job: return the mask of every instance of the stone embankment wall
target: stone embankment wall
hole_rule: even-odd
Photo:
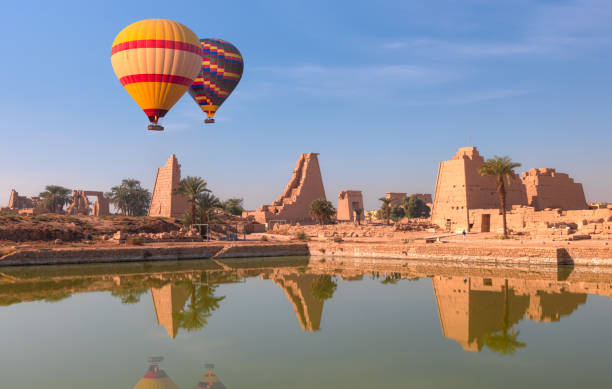
[[[21,265],[81,264],[86,263],[99,263],[145,261],[158,261],[196,259],[222,258],[261,257],[292,256],[305,256],[309,254],[307,245],[295,243],[287,244],[262,244],[216,243],[214,244],[202,244],[186,246],[156,247],[137,246],[114,248],[54,249],[37,249],[17,251],[0,258],[0,266]]]
[[[440,261],[466,262],[509,263],[533,265],[563,265],[567,264],[584,265],[612,265],[612,247],[569,247],[565,248],[555,247],[534,247],[524,246],[479,247],[456,244],[443,243],[422,244],[404,243],[367,243],[345,242],[308,242],[310,255],[315,256],[374,258],[418,259]]]
[[[474,246],[448,243],[371,243],[316,241],[305,243],[267,243],[251,242],[229,243],[203,243],[172,246],[132,246],[108,248],[32,249],[21,249],[0,257],[0,266],[96,263],[143,261],[160,261],[194,259],[248,258],[259,257],[300,256],[364,258],[415,259],[435,262],[440,261],[455,263],[477,263],[518,265],[561,265],[568,264],[594,266],[612,266],[612,247],[605,246],[595,247],[537,247],[501,245],[497,247]]]

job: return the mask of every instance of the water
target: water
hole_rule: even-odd
[[[612,341],[608,328],[612,320],[612,269],[533,268],[527,269],[432,264],[400,261],[310,260],[302,257],[226,262],[223,268],[209,261],[17,268],[0,268],[0,388],[8,388],[254,388],[423,388],[610,387],[609,357]],[[149,376],[167,377],[141,380],[151,365]],[[147,357],[164,357],[149,364]]]

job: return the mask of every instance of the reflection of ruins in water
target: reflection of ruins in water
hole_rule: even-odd
[[[138,302],[142,294],[150,290],[158,324],[164,327],[170,337],[175,338],[181,328],[190,331],[204,328],[208,320],[223,301],[224,296],[217,296],[216,287],[222,284],[239,282],[245,278],[256,277],[272,281],[281,288],[292,306],[299,324],[304,331],[320,330],[324,301],[332,297],[337,286],[334,280],[338,277],[346,281],[360,280],[367,276],[381,279],[383,283],[394,283],[401,279],[431,278],[443,335],[458,342],[465,350],[480,351],[484,346],[501,353],[511,353],[522,346],[516,326],[521,320],[528,319],[538,322],[558,321],[576,311],[579,306],[586,303],[588,293],[612,297],[612,269],[599,269],[595,271],[585,268],[559,270],[552,268],[497,267],[394,260],[351,261],[346,259],[325,261],[303,258],[254,260],[223,260],[223,267],[209,261],[189,261],[167,264],[161,263],[119,264],[99,266],[64,266],[32,268],[5,268],[0,275],[0,305],[9,305],[26,301],[57,301],[76,293],[108,290],[125,304]]]
[[[155,312],[158,324],[164,326],[169,336],[174,339],[178,332],[178,323],[176,323],[176,314],[182,310],[189,297],[187,292],[181,285],[169,284],[159,288],[151,288],[151,292],[155,309]]]
[[[492,335],[497,333],[500,337],[508,336],[507,332],[521,320],[525,318],[540,322],[558,321],[562,317],[570,314],[587,301],[587,295],[582,288],[578,288],[581,292],[573,292],[571,286],[563,282],[554,282],[535,280],[494,278],[490,277],[434,276],[432,280],[437,302],[440,321],[444,336],[455,340],[460,343],[463,349],[473,351],[480,351],[484,345],[490,342]]]
[[[264,279],[272,279],[285,293],[289,301],[292,305],[299,324],[304,331],[318,331],[320,327],[324,300],[316,297],[315,289],[321,276],[313,274],[279,274],[275,272],[264,272],[258,275]],[[158,288],[151,288],[151,292],[158,324],[163,326],[171,338],[176,338],[179,328],[191,329],[188,327],[189,320],[197,316],[197,312],[193,312],[192,308],[202,308],[202,302],[190,300],[190,296],[199,293],[195,282],[191,286],[184,284],[168,284]],[[224,298],[210,295],[201,300],[214,300],[218,303]],[[214,292],[215,286],[210,286],[209,291]],[[215,304],[214,308],[207,311],[211,313],[219,304]],[[204,326],[196,326],[192,329],[198,329]]]
[[[305,331],[316,331],[320,329],[320,325],[323,309],[323,301],[316,299],[313,293],[313,284],[316,282],[317,276],[312,274],[304,275],[293,274],[291,275],[280,275],[273,278],[274,282],[285,291],[287,297],[293,306],[297,318],[301,327]]]

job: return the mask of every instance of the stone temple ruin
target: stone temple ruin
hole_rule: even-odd
[[[74,190],[72,194],[72,201],[67,207],[65,213],[71,215],[84,215],[101,216],[110,215],[109,204],[109,200],[105,198],[103,192],[96,191]],[[21,214],[29,214],[34,215],[46,212],[41,201],[40,197],[31,197],[21,196],[13,189],[11,192],[7,209],[17,211]],[[98,199],[91,205],[87,196],[93,196]]]
[[[169,158],[164,166],[158,169],[150,205],[148,216],[161,217],[180,217],[188,210],[188,202],[187,198],[181,195],[174,194],[172,191],[178,187],[181,179],[181,166],[173,153]]]
[[[258,222],[263,224],[272,221],[283,221],[291,224],[298,223],[302,223],[311,224],[313,221],[309,214],[309,209],[311,204],[314,200],[326,198],[320,169],[318,159],[318,153],[306,153],[300,155],[292,176],[283,193],[272,205],[263,205],[255,211],[245,211],[242,216],[245,218],[251,218]]]
[[[387,192],[384,197],[391,200],[390,205],[393,206],[402,206],[404,198],[408,197],[408,193],[398,192],[388,192]],[[423,193],[415,193],[409,196],[415,196],[424,202],[427,206],[431,207],[433,203],[432,195]]]
[[[105,198],[103,192],[96,191],[74,190],[72,194],[72,203],[66,207],[66,213],[70,215],[89,215],[91,211],[91,216],[105,216],[110,215],[109,204],[109,200]],[[90,206],[88,196],[94,196],[98,199]]]
[[[456,232],[462,230],[480,232],[498,231],[502,226],[502,219],[495,177],[482,177],[477,170],[484,164],[484,159],[475,147],[460,148],[455,156],[450,160],[441,162],[439,167],[432,216],[432,222],[447,230]],[[555,172],[555,169],[530,169],[521,175],[514,175],[506,184],[506,201],[508,229],[519,231],[526,231],[530,229],[546,228],[555,224],[571,223],[573,228],[578,222],[586,226],[592,220],[602,220],[602,224],[610,221],[610,209],[589,210],[581,183],[575,183],[567,174]]]
[[[337,215],[337,221],[357,221],[357,214],[354,212],[359,209],[363,211],[360,217],[361,220],[364,220],[364,213],[363,196],[361,191],[351,190],[345,190],[340,192],[338,196]]]
[[[40,197],[32,197],[20,196],[16,190],[12,189],[10,194],[9,201],[7,209],[17,211],[20,213],[28,213],[32,214],[39,213],[42,205],[41,202]]]

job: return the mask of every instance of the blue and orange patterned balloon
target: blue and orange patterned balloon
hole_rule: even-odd
[[[238,49],[230,43],[219,39],[200,39],[203,51],[201,71],[189,89],[189,93],[202,110],[207,116],[206,123],[214,123],[214,114],[236,87],[242,76],[244,64],[243,59]]]

